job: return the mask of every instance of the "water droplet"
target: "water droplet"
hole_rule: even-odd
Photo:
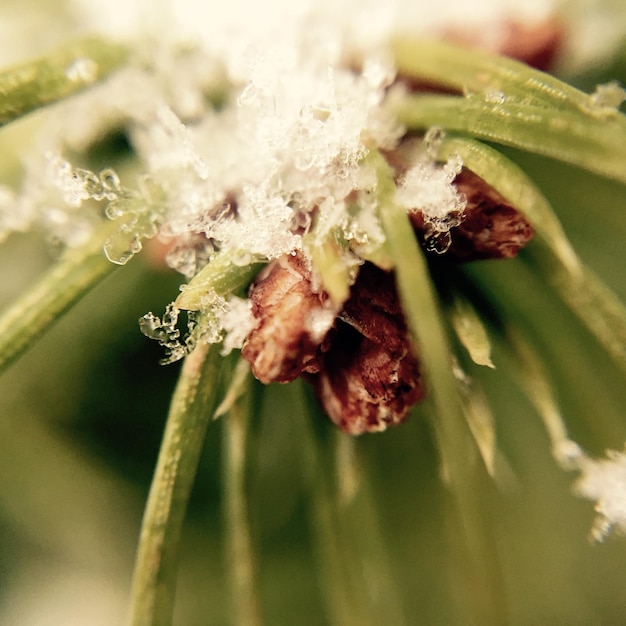
[[[444,254],[450,248],[451,242],[451,237],[450,233],[447,229],[446,231],[433,231],[425,235],[424,241],[427,252],[433,252],[439,255]]]

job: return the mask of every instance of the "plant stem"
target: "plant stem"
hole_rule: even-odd
[[[595,118],[582,112],[510,103],[491,103],[478,96],[466,97],[432,95],[410,96],[401,99],[396,106],[397,118],[410,129],[427,129],[434,126],[440,126],[448,130],[464,132],[475,137],[558,159],[603,176],[626,183],[626,117],[616,111],[614,116],[605,118]]]
[[[202,310],[203,301],[207,294],[212,292],[221,296],[226,296],[237,292],[246,286],[262,267],[262,263],[252,261],[244,265],[237,264],[235,252],[230,251],[217,253],[204,268],[197,273],[189,283],[181,288],[181,292],[175,303],[178,308],[190,310]]]
[[[371,152],[368,158],[378,173],[378,192],[380,217],[395,264],[396,277],[400,298],[421,359],[427,369],[429,393],[434,406],[433,427],[441,458],[443,475],[451,495],[450,504],[454,514],[453,536],[461,554],[460,564],[464,569],[465,599],[470,612],[468,623],[485,625],[506,623],[503,586],[486,497],[490,483],[485,467],[479,457],[477,448],[465,417],[457,382],[453,373],[448,341],[425,259],[418,244],[407,214],[394,203],[395,187],[389,167],[379,153]]]
[[[320,584],[326,605],[327,621],[331,626],[343,626],[347,624],[369,625],[372,621],[363,598],[363,587],[355,589],[354,580],[356,561],[345,543],[338,509],[338,493],[330,461],[330,456],[326,450],[327,441],[312,427],[311,421],[322,418],[310,393],[299,384],[299,400],[302,452],[305,475],[310,491],[310,503],[309,507],[314,544],[320,575]]]
[[[540,245],[530,245],[527,252],[539,272],[544,275],[562,299],[603,346],[622,370],[626,372],[626,308],[612,291],[580,261],[564,233],[558,220],[549,203],[522,170],[499,152],[481,143],[469,139],[451,138],[444,139],[439,149],[439,157],[446,158],[455,152],[461,156],[465,165],[491,185],[527,217],[535,229]]]
[[[126,59],[127,51],[122,46],[95,38],[87,38],[65,46],[43,57],[4,71],[0,73],[0,127],[36,109],[86,89],[101,80],[119,66]]]
[[[337,511],[343,537],[343,541],[350,551],[356,572],[356,585],[360,592],[361,602],[366,606],[369,623],[403,626],[406,622],[403,612],[399,589],[388,551],[389,534],[382,531],[381,524],[373,493],[371,477],[357,453],[358,440],[343,433],[339,429],[335,429],[332,434],[337,486]]]
[[[256,590],[253,551],[249,526],[245,484],[246,448],[251,408],[250,380],[249,373],[241,396],[234,402],[224,420],[224,451],[223,472],[225,507],[227,567],[230,575],[232,602],[235,618],[233,622],[239,626],[258,626],[262,623],[258,595]]]
[[[579,451],[577,445],[570,440],[567,429],[547,372],[544,367],[540,356],[520,330],[510,325],[504,330],[509,361],[509,368],[516,374],[515,378],[519,385],[535,408],[543,423],[552,446],[551,451],[556,461],[565,469],[574,469],[575,456]]]
[[[165,626],[171,625],[178,565],[178,554],[182,527],[192,486],[196,475],[207,427],[215,408],[217,393],[216,382],[222,358],[217,345],[209,346],[201,344],[186,358],[171,404],[163,440],[143,520],[133,581],[131,615],[129,623],[133,626]]]
[[[472,139],[450,136],[445,136],[438,149],[438,158],[444,160],[453,155],[459,155],[465,166],[492,186],[528,218],[537,234],[559,259],[574,272],[580,271],[580,262],[562,227],[558,218],[547,200],[521,168],[511,161],[500,152],[481,142]]]
[[[318,273],[324,289],[335,306],[340,307],[348,299],[351,285],[350,274],[341,247],[338,234],[333,231],[320,238],[314,230],[303,238],[303,243],[307,252],[310,256],[314,270]]]
[[[391,41],[391,47],[399,73],[419,81],[431,83],[466,94],[503,92],[507,98],[526,105],[542,106],[581,111],[590,109],[590,96],[548,74],[532,68],[521,62],[483,51],[464,48],[440,41],[422,40],[412,37],[397,37]]]
[[[117,268],[106,259],[102,251],[103,233],[99,231],[85,245],[75,249],[68,249],[57,263],[24,295],[0,316],[0,372],[19,356],[55,321],[94,286]],[[113,223],[105,223],[104,232],[109,232]]]

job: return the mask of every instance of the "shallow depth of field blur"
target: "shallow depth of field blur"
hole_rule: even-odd
[[[140,334],[137,319],[148,311],[161,312],[177,291],[180,277],[140,256],[96,288],[0,378],[0,624],[27,626],[120,624],[126,614],[139,525],[179,364],[160,366],[161,348]],[[573,476],[556,467],[541,420],[514,383],[497,344],[494,353],[495,370],[476,367],[470,373],[481,380],[494,408],[503,472],[488,499],[496,534],[492,537],[502,561],[511,624],[621,624],[626,614],[626,538],[612,535],[601,545],[587,539],[594,517],[593,504],[572,494]],[[382,434],[361,436],[355,444],[387,547],[391,577],[407,624],[465,624],[456,604],[458,567],[446,531],[446,512],[432,434],[422,408],[417,408],[407,423]],[[261,418],[253,424],[248,473],[251,523],[265,624],[319,626],[326,623],[320,570],[312,540],[305,458],[298,445],[309,420],[292,409],[299,387],[273,386],[265,391]],[[626,442],[626,388],[606,354],[530,267],[523,253],[515,260],[471,264],[465,271],[479,283],[496,290],[508,319],[526,329],[546,362],[573,438],[595,457]],[[623,186],[545,159],[509,152],[549,197],[581,258],[626,302],[626,199]],[[224,564],[220,465],[221,421],[210,427],[184,533],[175,623],[191,626],[230,624]],[[0,8],[0,67],[41,53],[73,34],[74,28],[51,3],[5,1]],[[52,261],[40,234],[15,234],[0,247],[0,308],[26,289]],[[0,182],[12,183],[19,174],[20,151],[36,134],[39,112],[0,131]],[[626,37],[610,58],[565,77],[586,90],[610,78],[626,83]],[[90,156],[93,170],[109,165],[122,169],[128,147],[122,138],[113,138]],[[320,413],[312,427],[330,450],[342,436]],[[355,529],[352,542],[368,541]]]

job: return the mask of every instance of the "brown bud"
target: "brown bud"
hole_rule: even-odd
[[[317,360],[317,351],[335,317],[325,304],[328,300],[325,294],[313,292],[310,273],[302,254],[293,255],[286,255],[270,263],[258,276],[250,290],[249,296],[252,302],[252,312],[258,324],[245,341],[242,350],[242,356],[251,363],[253,374],[262,382],[291,382],[304,371],[316,371],[318,367]]]
[[[299,254],[281,258],[268,265],[255,281],[250,291],[254,316],[259,323],[244,342],[241,355],[251,363],[254,375],[263,382],[288,382],[302,375],[312,384],[327,414],[340,428],[351,434],[380,431],[404,420],[411,406],[424,396],[418,362],[410,343],[406,324],[400,306],[392,273],[385,272],[368,263],[363,265],[348,300],[336,320],[325,293],[317,293],[312,289],[310,272],[303,257]]]
[[[467,200],[464,217],[460,225],[450,230],[450,245],[445,255],[460,261],[469,261],[487,259],[510,258],[515,256],[519,251],[532,237],[534,233],[532,226],[520,212],[516,209],[500,194],[477,175],[464,168],[454,181],[459,193],[464,194]],[[411,213],[411,220],[419,236],[423,237],[426,228],[421,211]]]
[[[362,268],[338,322],[327,339],[326,351],[321,356],[321,366],[318,373],[307,376],[329,417],[344,431],[354,435],[385,430],[388,426],[402,422],[413,405],[425,396],[417,359],[410,343],[407,328],[398,299],[393,274],[366,263]]]

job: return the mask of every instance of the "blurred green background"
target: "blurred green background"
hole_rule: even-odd
[[[177,293],[179,277],[148,265],[141,255],[94,290],[0,378],[0,623],[14,626],[122,624],[127,609],[132,568],[142,511],[179,365],[160,366],[161,348],[141,335],[136,320],[148,310],[160,314]],[[470,373],[481,381],[493,407],[503,470],[499,486],[487,495],[494,542],[500,557],[511,625],[617,625],[626,623],[626,540],[615,536],[596,546],[586,538],[594,517],[593,504],[573,496],[572,476],[555,467],[543,426],[506,364],[504,347],[495,342],[495,371],[470,366]],[[431,429],[423,406],[401,427],[355,440],[353,450],[362,465],[361,479],[371,497],[385,548],[387,569],[362,571],[372,589],[392,587],[398,599],[394,602],[407,624],[467,624],[467,618],[459,601],[458,561],[447,530],[447,511]],[[317,506],[309,488],[307,458],[299,445],[311,426],[297,409],[299,389],[271,385],[263,394],[261,412],[254,421],[248,461],[249,506],[265,623],[273,625],[326,625],[324,574],[311,530],[311,509]],[[626,385],[613,364],[550,289],[547,282],[523,252],[517,260],[474,264],[461,270],[507,320],[525,330],[543,359],[572,435],[590,454],[601,455],[606,448],[621,449],[626,438]],[[624,187],[547,160],[509,151],[552,201],[579,255],[626,301],[626,201]],[[175,623],[192,626],[231,624],[223,546],[224,536],[220,470],[222,422],[211,424],[184,534]],[[0,247],[0,306],[4,307],[27,288],[51,261],[46,246],[39,235],[14,235]],[[37,126],[37,116],[0,132],[0,182],[13,183],[18,173],[20,147]],[[324,471],[334,480],[331,460],[340,436],[327,421],[317,415],[313,427]],[[626,54],[620,53],[613,64],[575,78],[585,89],[609,77],[626,82]],[[369,552],[367,529],[360,535],[358,517],[352,520],[355,532],[345,546],[348,562],[351,549]],[[45,11],[34,22],[33,33],[44,32]],[[342,485],[351,467],[339,465]],[[14,2],[5,7],[21,16]],[[2,62],[12,61],[10,50]],[[378,575],[388,578],[378,586]]]

